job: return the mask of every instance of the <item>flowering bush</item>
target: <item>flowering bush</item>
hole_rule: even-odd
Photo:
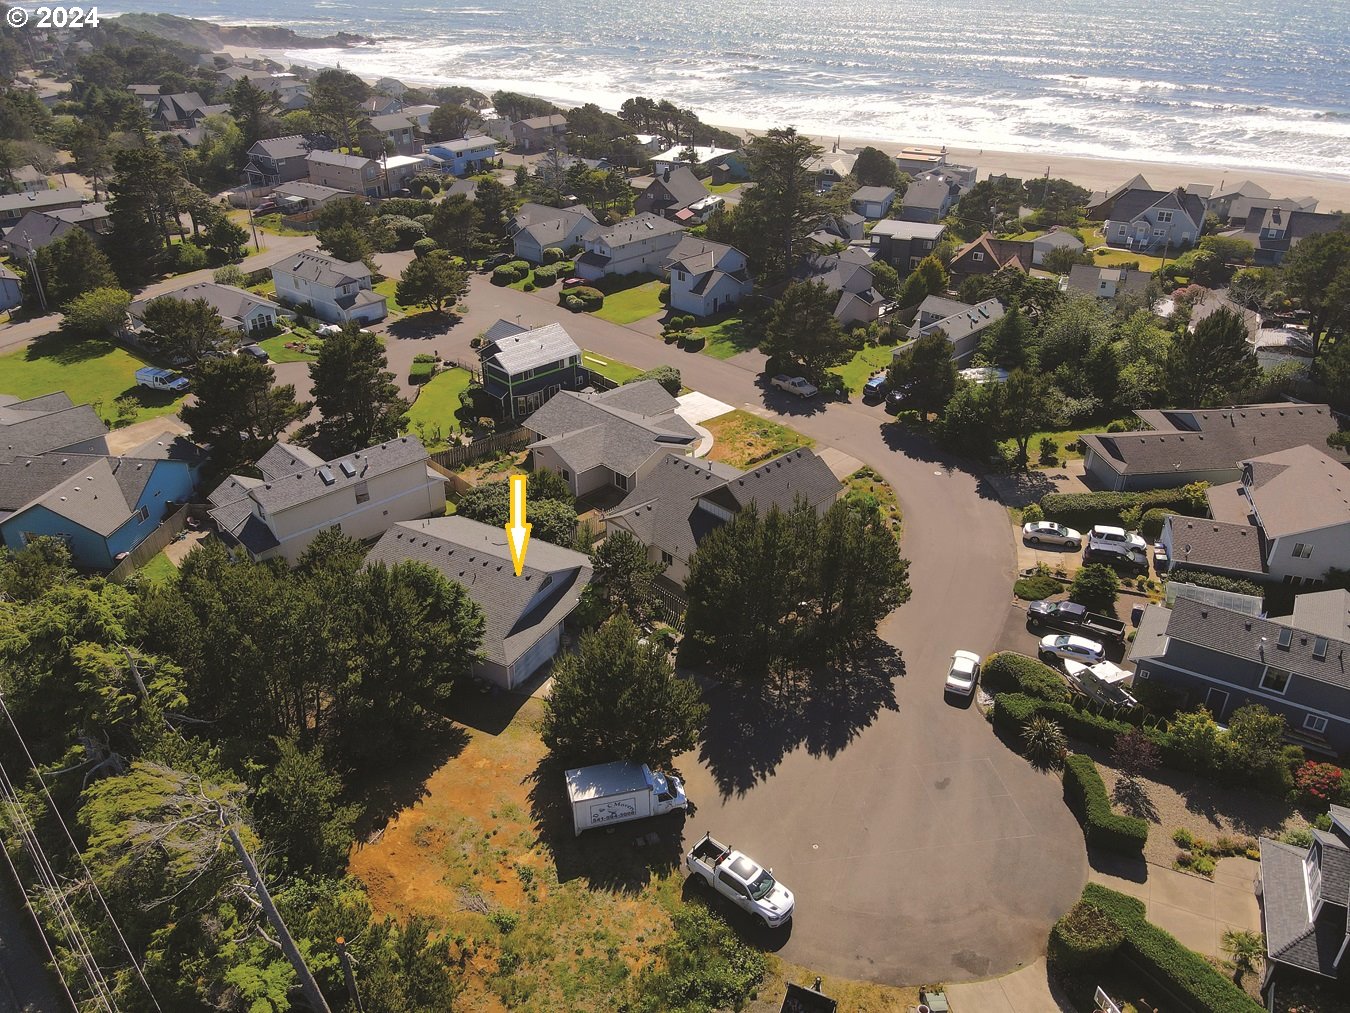
[[[1296,770],[1295,783],[1301,795],[1304,799],[1325,805],[1338,798],[1342,788],[1343,770],[1336,765],[1324,762],[1306,761]]]

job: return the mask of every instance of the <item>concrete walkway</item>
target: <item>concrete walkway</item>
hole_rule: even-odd
[[[1230,929],[1261,932],[1261,919],[1254,884],[1259,871],[1259,862],[1241,857],[1222,858],[1217,863],[1213,881],[1149,863],[1141,872],[1135,862],[1133,868],[1115,867],[1111,859],[1101,860],[1094,856],[1094,864],[1088,880],[1143,900],[1151,923],[1169,932],[1190,949],[1214,957],[1222,956],[1221,944],[1223,933]]]
[[[1073,1013],[1074,1009],[1058,992],[1049,979],[1045,958],[1039,957],[1024,968],[1001,977],[979,981],[946,985],[945,992],[952,1010],[958,1013]]]
[[[700,441],[694,452],[694,456],[698,458],[706,457],[711,450],[715,439],[713,434],[700,423],[718,417],[733,410],[732,406],[697,391],[692,391],[678,397],[675,413],[685,420],[699,435]]]

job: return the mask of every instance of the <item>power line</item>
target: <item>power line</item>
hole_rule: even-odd
[[[4,696],[0,693],[0,707],[9,723],[26,757],[55,817],[84,873],[90,889],[99,902],[130,961],[138,979],[144,988],[154,1008],[162,1011],[139,962],[123,933],[92,873],[85,861],[50,791],[32,754],[4,700]]]

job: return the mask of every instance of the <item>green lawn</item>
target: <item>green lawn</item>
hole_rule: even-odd
[[[1160,257],[1145,255],[1127,250],[1107,247],[1103,230],[1099,227],[1091,229],[1083,228],[1081,232],[1088,252],[1093,254],[1095,265],[1103,267],[1110,267],[1138,261],[1140,271],[1151,272],[1162,266],[1163,261]],[[1096,251],[1099,247],[1106,252],[1099,255]]]
[[[373,291],[385,297],[388,311],[391,316],[402,316],[424,311],[424,308],[415,306],[405,306],[397,301],[396,293],[398,278],[386,278],[373,286]]]
[[[469,386],[470,374],[465,369],[452,368],[440,372],[429,382],[420,386],[417,396],[407,417],[409,431],[417,433],[431,452],[448,447],[448,435],[458,429],[458,420],[455,413],[461,408],[460,395]]]
[[[587,368],[602,375],[619,384],[625,383],[640,375],[644,371],[626,363],[606,358],[585,350],[582,357],[582,364]]]
[[[133,398],[138,405],[137,415],[126,420],[128,424],[176,412],[183,398],[136,386],[134,371],[147,363],[109,341],[98,339],[78,339],[58,332],[38,339],[26,349],[0,356],[0,392],[25,399],[64,390],[75,404],[92,403],[106,421],[112,422],[118,413],[113,402],[122,397]]]
[[[162,585],[170,583],[176,579],[178,572],[177,568],[162,551],[137,570],[138,575],[153,584]]]
[[[302,361],[307,362],[314,361],[318,356],[286,347],[286,343],[307,342],[319,342],[323,340],[307,328],[295,328],[292,332],[274,336],[258,343],[268,354],[273,363],[278,363]]]
[[[731,316],[710,324],[696,327],[694,332],[705,337],[705,345],[702,352],[718,359],[726,359],[757,346],[757,338],[746,331],[742,320],[736,316]]]
[[[1071,446],[1077,442],[1077,438],[1080,434],[1105,432],[1112,419],[1097,423],[1082,425],[1061,430],[1038,432],[1033,435],[1028,445],[1028,454],[1034,467],[1039,455],[1040,442],[1043,437],[1050,437],[1059,444],[1058,458],[1065,460],[1077,460],[1083,457],[1081,451]],[[1133,415],[1121,418],[1133,427],[1139,424],[1137,419]],[[1015,443],[1006,439],[1003,444],[1010,452],[1015,449]]]
[[[1031,241],[1045,234],[1049,230],[1031,230],[1019,233],[1002,237],[1011,241]]]
[[[735,467],[747,469],[800,447],[810,447],[815,444],[812,439],[775,421],[737,409],[702,423],[714,436],[714,445],[708,456],[712,460],[725,462]]]
[[[302,236],[313,235],[311,231],[295,229],[284,224],[281,214],[273,214],[254,217],[254,222],[260,232],[264,232],[280,236]],[[240,224],[248,229],[247,213]]]
[[[625,289],[606,295],[603,306],[592,315],[617,324],[629,324],[661,312],[666,308],[660,303],[659,295],[662,285],[660,281],[652,281],[634,287]]]
[[[734,190],[743,185],[741,182],[728,182],[721,184],[713,184],[707,180],[703,180],[706,189],[712,194],[717,195],[722,195]]]
[[[855,353],[848,362],[836,367],[831,367],[829,371],[842,377],[850,393],[856,394],[861,391],[863,386],[871,376],[889,367],[893,359],[894,345],[873,346],[868,345]]]

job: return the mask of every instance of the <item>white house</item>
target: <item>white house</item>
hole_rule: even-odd
[[[318,251],[302,251],[274,265],[271,270],[278,298],[293,305],[310,304],[314,315],[330,323],[345,323],[351,321],[369,324],[382,320],[387,314],[386,299],[373,291],[369,269],[361,262],[344,262]]]
[[[408,435],[326,462],[305,448],[278,443],[257,462],[262,478],[232,474],[209,495],[211,520],[227,543],[240,547],[256,561],[279,557],[294,563],[317,534],[335,527],[356,539],[374,539],[398,522],[445,514],[445,480],[428,466],[428,454],[417,437]]]
[[[512,240],[516,257],[535,263],[542,263],[544,249],[555,248],[567,251],[580,245],[585,235],[598,224],[591,210],[583,205],[561,209],[533,203],[526,203],[517,211],[512,224]]]
[[[659,177],[668,169],[674,169],[681,166],[703,166],[712,164],[737,155],[733,149],[723,149],[709,146],[705,147],[692,147],[688,145],[676,145],[652,157],[653,175]],[[693,160],[680,157],[687,154],[692,150]]]
[[[894,188],[881,186],[865,186],[858,188],[850,198],[852,209],[857,213],[870,220],[883,219],[888,215],[893,205],[896,195]]]
[[[225,326],[249,336],[276,326],[283,311],[277,303],[237,287],[209,282],[201,282],[147,299],[134,300],[127,309],[132,333],[144,330],[143,314],[146,306],[159,299],[172,299],[184,301],[204,300],[216,310]]]
[[[449,516],[399,523],[389,529],[367,556],[367,562],[391,565],[410,560],[427,564],[462,587],[483,613],[484,623],[481,657],[473,673],[504,689],[514,689],[527,681],[560,651],[563,621],[576,607],[593,573],[588,555],[532,538],[520,576],[516,577],[502,529],[463,517]]]
[[[735,247],[685,235],[674,248],[664,267],[669,273],[671,311],[707,318],[737,305],[754,290],[745,255]]]
[[[593,281],[609,275],[623,275],[641,272],[656,274],[664,265],[684,234],[683,227],[656,214],[643,213],[609,227],[595,226],[584,238],[585,251],[575,262],[576,275]]]
[[[915,320],[908,333],[910,341],[941,330],[951,344],[953,361],[963,362],[976,351],[982,333],[1003,318],[1005,311],[1003,306],[995,297],[973,305],[930,294],[919,306]]]

